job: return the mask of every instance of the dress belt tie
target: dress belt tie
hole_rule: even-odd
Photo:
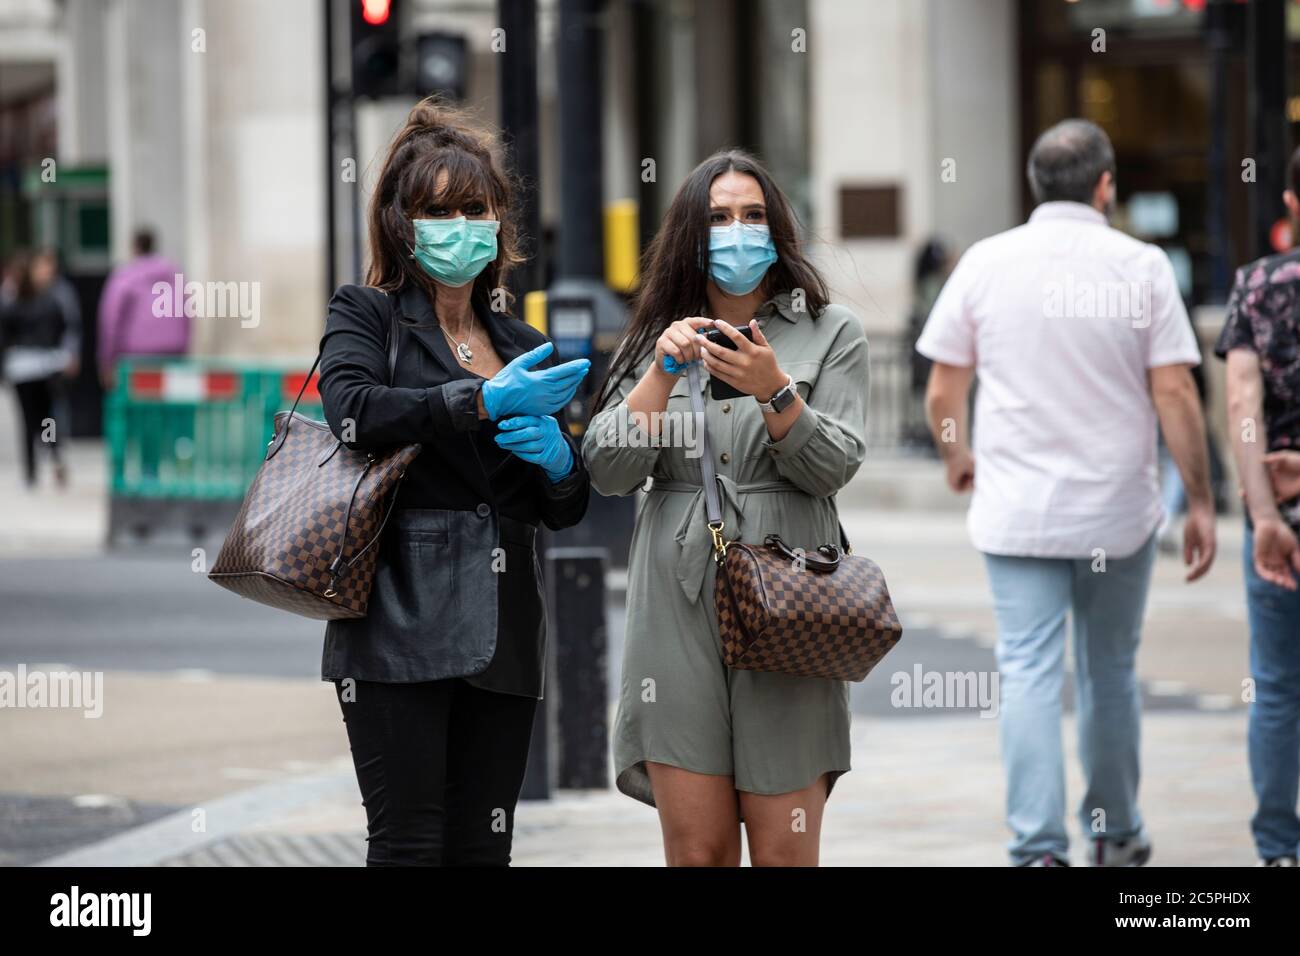
[[[650,492],[684,493],[695,495],[674,536],[679,545],[679,557],[675,571],[682,590],[691,604],[696,603],[703,589],[707,568],[713,552],[712,539],[706,522],[703,486],[697,482],[655,478]],[[725,532],[728,538],[742,539],[740,500],[741,495],[800,491],[797,485],[784,479],[739,483],[728,476],[717,475]]]

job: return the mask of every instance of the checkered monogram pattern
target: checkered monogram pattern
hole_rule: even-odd
[[[327,425],[295,413],[281,412],[275,418],[275,434],[280,436],[292,413],[292,425],[278,450],[261,464],[209,576],[214,582],[246,598],[316,619],[359,618],[366,614],[378,551],[377,538],[405,471],[422,448],[417,443],[372,456],[340,446]],[[335,576],[330,567],[341,553],[344,563]]]
[[[899,640],[903,633],[880,568],[866,557],[842,554],[833,572],[798,566],[775,547],[738,543],[728,543],[724,560],[716,575],[714,596],[725,661],[730,668],[779,672],[795,676],[861,681]]]

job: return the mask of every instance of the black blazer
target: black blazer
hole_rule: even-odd
[[[491,445],[495,423],[477,418],[477,397],[484,379],[465,370],[453,356],[425,294],[411,286],[392,296],[371,287],[344,285],[332,297],[321,347],[319,388],[326,420],[335,436],[343,439],[346,423],[352,422],[350,447],[369,452],[416,441],[423,447],[405,476],[381,544],[367,617],[328,623],[322,677],[403,682],[479,675],[492,664],[498,645],[521,639],[531,648],[536,635],[499,635],[497,548],[512,546],[540,523],[557,530],[576,524],[585,514],[590,486],[579,443],[571,436],[563,410],[554,414],[574,454],[574,471],[559,483],[551,483],[542,469]],[[508,315],[479,311],[498,356],[506,363],[548,340],[539,331]],[[397,356],[392,386],[388,384],[386,340],[393,308],[399,311]],[[534,559],[527,578],[536,577]],[[556,364],[553,354],[542,365]]]

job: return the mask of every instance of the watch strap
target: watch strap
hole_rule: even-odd
[[[763,413],[779,413],[789,406],[789,401],[784,401],[781,408],[775,407],[775,403],[778,397],[788,393],[793,393],[795,388],[792,376],[787,373],[787,383],[770,397],[767,402],[758,401],[760,409]]]

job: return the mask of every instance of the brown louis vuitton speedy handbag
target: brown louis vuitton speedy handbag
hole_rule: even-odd
[[[717,566],[714,597],[725,664],[730,668],[781,673],[796,676],[860,682],[900,640],[903,633],[881,569],[866,557],[851,555],[841,526],[841,545],[822,545],[814,555],[793,551],[775,534],[767,535],[762,545],[725,540],[715,471],[694,364],[688,367],[693,408],[699,419],[703,453],[700,458],[708,524],[712,535]]]
[[[314,619],[360,618],[366,615],[378,552],[377,544],[393,508],[400,482],[422,446],[413,443],[381,453],[368,453],[347,448],[332,433],[327,424],[299,415],[295,410],[320,361],[319,353],[290,410],[276,414],[274,436],[208,577],[217,584],[251,600]],[[397,345],[396,313],[391,313],[387,348],[390,385],[394,374]]]

